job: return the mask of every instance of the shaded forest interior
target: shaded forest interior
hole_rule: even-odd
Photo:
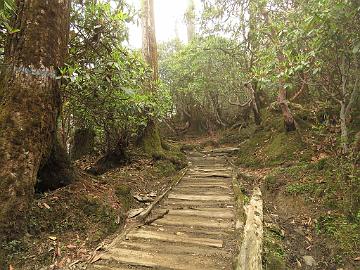
[[[174,26],[174,38],[157,43],[157,33],[155,5],[160,5],[161,0],[141,0],[139,6],[132,1],[82,0],[21,0],[5,0],[0,2],[0,60],[1,64],[0,97],[0,269],[64,269],[75,262],[87,261],[93,249],[124,226],[130,209],[144,207],[168,187],[183,168],[187,166],[186,153],[228,146],[238,149],[231,160],[237,171],[244,204],[248,203],[251,189],[258,184],[264,195],[264,230],[263,269],[360,269],[360,2],[352,0],[189,0],[181,19],[187,34],[186,41],[179,35],[178,26]],[[141,26],[141,49],[129,45],[130,25]]]

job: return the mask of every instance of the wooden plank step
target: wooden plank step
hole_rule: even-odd
[[[207,167],[203,167],[201,168],[195,167],[189,170],[189,172],[202,172],[200,173],[206,172],[204,173],[211,172],[228,172],[232,170],[231,168],[225,168],[221,167],[217,168],[212,168],[210,165],[207,169]]]
[[[181,182],[180,183],[194,184],[197,183],[208,184],[212,184],[216,185],[217,184],[222,185],[231,186],[231,181],[229,180],[216,179],[204,178],[183,178]]]
[[[232,196],[226,195],[191,195],[175,193],[170,193],[168,196],[169,199],[189,200],[194,201],[230,201],[232,200]]]
[[[227,184],[213,183],[208,184],[200,182],[188,183],[190,182],[181,182],[173,189],[180,188],[217,188],[222,189],[231,190],[231,187],[228,185]]]
[[[132,270],[135,268],[130,266],[124,265],[115,265],[117,266],[111,265],[104,265],[96,264],[86,268],[89,270]]]
[[[221,240],[225,238],[223,237],[228,237],[233,231],[233,227],[229,230],[225,230],[222,228],[211,228],[211,230],[209,230],[209,228],[198,227],[180,226],[181,225],[175,226],[169,225],[155,224],[155,223],[148,226],[141,228],[146,228],[146,230],[151,230],[157,232],[161,231],[162,232],[166,232],[172,234],[179,234],[184,233],[189,236],[194,237],[206,238],[219,239]]]
[[[209,247],[189,246],[184,246],[181,242],[180,244],[174,243],[168,243],[159,241],[152,239],[146,239],[148,240],[140,239],[133,239],[130,241],[124,241],[116,245],[116,247],[129,249],[136,250],[144,250],[142,251],[150,250],[157,253],[174,254],[187,254],[205,256],[218,256],[221,258],[231,258],[232,254],[221,249]]]
[[[171,234],[164,232],[157,232],[150,230],[139,229],[135,231],[128,234],[127,237],[130,239],[134,238],[151,239],[155,239],[160,241],[176,243],[194,244],[195,245],[213,247],[221,248],[223,245],[223,241],[218,239],[204,238],[194,237],[190,237],[185,234],[175,235],[177,234]]]
[[[192,216],[172,215],[169,214],[162,218],[155,221],[155,224],[169,225],[178,226],[192,226],[197,227],[216,228],[220,228],[227,229],[231,228],[233,224],[232,224],[231,220],[226,219],[202,217],[198,216]]]
[[[216,262],[210,258],[204,257],[195,256],[187,255],[175,255],[169,256],[156,253],[140,251],[131,250],[118,248],[112,248],[109,252],[102,255],[102,259],[113,260],[134,265],[150,267],[156,269],[162,269],[191,270],[201,270],[205,269],[210,270],[217,270],[220,268],[216,264]]]
[[[164,206],[169,205],[183,207],[187,206],[194,207],[202,207],[206,208],[210,207],[215,208],[217,207],[224,208],[230,207],[229,208],[233,207],[233,202],[231,201],[201,201],[189,200],[191,201],[186,200],[172,199],[167,199],[166,201],[162,202],[161,206],[162,205]]]
[[[169,212],[170,215],[189,216],[209,217],[216,218],[234,218],[234,214],[232,210],[228,209],[218,208],[200,208],[196,209],[170,209]]]
[[[209,172],[192,172],[190,171],[187,175],[191,177],[198,177],[207,178],[211,177],[226,178],[230,178],[233,176],[229,173],[226,173],[217,171]]]
[[[176,188],[172,190],[172,192],[187,195],[198,195],[215,196],[219,195],[223,196],[230,195],[228,196],[233,196],[233,194],[231,191],[222,189],[218,190],[220,189],[217,190],[213,188],[189,188]]]

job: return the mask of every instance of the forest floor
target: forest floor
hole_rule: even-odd
[[[94,176],[85,172],[92,164],[94,157],[86,157],[75,162],[76,171],[78,180],[72,184],[54,191],[37,194],[32,204],[27,223],[27,234],[23,237],[2,245],[2,249],[7,253],[7,260],[13,270],[22,269],[27,270],[63,269],[67,266],[88,260],[97,246],[104,241],[110,241],[115,232],[122,229],[126,221],[130,209],[144,207],[150,203],[155,197],[166,189],[177,174],[180,168],[166,160],[154,160],[138,154],[133,153],[129,164],[109,171],[101,176]],[[142,199],[148,202],[139,202],[135,197]]]
[[[360,187],[360,173],[359,168],[336,151],[337,126],[319,130],[312,130],[303,126],[301,132],[289,133],[282,132],[282,120],[269,112],[265,112],[262,127],[250,126],[244,129],[225,133],[219,142],[236,142],[240,149],[238,155],[233,161],[238,167],[238,177],[245,193],[245,204],[249,199],[254,185],[260,186],[262,190],[264,203],[264,253],[263,259],[264,269],[295,269],[360,270],[360,214],[359,209]]]
[[[337,152],[337,127],[319,130],[312,130],[304,127],[300,133],[283,133],[281,119],[265,112],[262,127],[251,126],[238,130],[228,131],[212,136],[185,138],[169,143],[179,145],[183,151],[207,149],[226,145],[239,146],[239,151],[233,160],[237,167],[239,180],[244,197],[244,204],[248,203],[253,187],[257,185],[262,188],[264,204],[264,250],[263,259],[264,269],[274,270],[291,269],[303,269],[356,270],[360,269],[360,214],[358,208],[360,194],[359,169]],[[80,169],[86,169],[89,163],[85,159],[77,162],[78,172],[80,180],[71,185],[49,193],[38,194],[31,208],[28,220],[28,233],[21,239],[13,241],[2,247],[8,253],[12,269],[58,269],[90,259],[93,251],[103,241],[110,242],[117,231],[121,230],[125,223],[129,209],[147,206],[134,199],[134,195],[142,195],[155,196],[167,188],[179,169],[167,160],[154,160],[139,156],[134,156],[130,164],[110,171],[101,176],[95,177],[85,173]]]

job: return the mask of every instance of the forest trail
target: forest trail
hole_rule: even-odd
[[[168,194],[153,211],[153,214],[167,212],[164,217],[156,220],[149,225],[145,225],[130,231],[125,238],[116,239],[101,256],[101,258],[89,269],[108,270],[137,269],[182,269],[186,270],[205,269],[209,270],[232,269],[232,262],[236,252],[235,217],[234,193],[232,187],[232,169],[227,162],[223,152],[219,149],[215,151],[204,153],[190,153],[189,158],[189,169],[182,179]]]

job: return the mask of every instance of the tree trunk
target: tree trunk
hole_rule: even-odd
[[[0,235],[10,238],[23,231],[25,218],[29,203],[33,196],[39,170],[45,165],[52,151],[56,135],[56,122],[60,108],[60,96],[58,83],[56,79],[57,68],[63,65],[63,61],[67,53],[67,48],[70,4],[69,0],[54,0],[50,2],[41,0],[16,0],[17,8],[13,27],[20,31],[10,35],[6,49],[5,62],[8,66],[4,76],[0,94],[2,103],[0,111],[0,206]]]
[[[295,121],[293,116],[289,108],[287,99],[286,98],[286,89],[284,88],[282,82],[279,90],[278,101],[278,102],[282,112],[284,118],[284,122],[285,128],[287,132],[295,131],[296,130]]]
[[[287,132],[294,131],[296,130],[295,120],[289,108],[287,98],[287,92],[285,88],[285,80],[281,78],[279,82],[279,86],[278,101],[280,107],[284,118],[284,122],[285,128]],[[276,49],[276,55],[279,63],[278,64],[277,71],[280,75],[282,71],[280,67],[282,65],[281,64],[285,62],[285,57],[282,51],[281,44],[281,43],[278,37],[278,34],[272,24],[267,12],[264,11],[263,13],[266,23],[271,26],[270,27],[271,40],[277,48]]]
[[[189,43],[194,37],[195,35],[195,7],[194,2],[193,0],[189,0],[187,10],[185,14],[185,20],[187,28],[187,37]]]
[[[155,82],[158,80],[158,64],[157,45],[155,31],[154,7],[153,0],[142,0],[142,48],[143,56],[147,64],[152,68],[153,72],[153,82]],[[154,84],[152,83],[149,90],[153,92],[155,89]]]
[[[348,132],[346,122],[347,119],[346,114],[346,105],[344,101],[341,101],[340,118],[341,136],[341,145],[343,153],[346,154],[348,151]]]
[[[158,63],[157,46],[155,32],[155,28],[154,7],[153,0],[142,0],[142,50],[144,58],[147,63],[152,69],[153,73],[152,80],[145,87],[148,92],[154,94],[156,90],[155,84],[158,79]],[[140,139],[146,153],[155,156],[162,156],[164,155],[160,137],[158,127],[156,120],[148,116],[147,125]]]
[[[256,85],[256,83],[249,83],[249,85],[251,96],[252,101],[251,104],[254,117],[255,124],[259,126],[260,124],[261,126],[262,118],[261,120],[261,115],[260,113],[258,104],[259,104],[257,97],[255,93]]]

